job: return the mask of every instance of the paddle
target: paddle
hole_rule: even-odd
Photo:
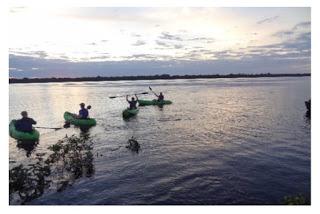
[[[120,95],[121,96],[110,96],[109,98],[111,99],[119,97],[124,97],[129,95]],[[148,94],[148,92],[144,92],[140,93],[137,93],[137,95],[142,94]],[[135,94],[130,94],[130,95],[134,95]]]
[[[152,89],[149,85],[150,92],[151,91],[157,96],[158,96]]]
[[[63,129],[62,127],[60,128],[44,127],[36,126],[33,128],[47,129],[52,129],[56,130]]]
[[[51,127],[46,127],[38,126],[34,126],[34,128],[47,129],[52,129],[56,131],[57,130],[59,130],[65,128],[69,128],[70,127],[70,123],[68,122],[66,122],[63,127],[57,127],[59,128]],[[87,108],[88,110],[91,109],[91,105],[88,105]]]

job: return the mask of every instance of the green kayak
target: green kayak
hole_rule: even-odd
[[[9,125],[9,133],[12,138],[19,140],[26,140],[35,141],[39,140],[39,136],[40,136],[39,132],[35,129],[33,127],[33,131],[31,132],[24,132],[18,131],[15,127],[16,120],[12,120]]]
[[[93,118],[83,119],[79,119],[75,117],[74,116],[73,114],[69,112],[65,112],[64,115],[64,117],[65,121],[77,126],[95,126],[96,124],[96,120]]]
[[[168,100],[165,100],[159,101],[155,99],[153,100],[139,100],[141,99],[138,100],[139,106],[155,105],[161,105],[172,104],[172,101]]]
[[[123,118],[126,119],[127,119],[138,114],[139,110],[140,109],[125,109],[122,113]]]

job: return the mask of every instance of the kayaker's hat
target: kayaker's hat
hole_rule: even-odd
[[[85,104],[83,103],[78,104],[81,106],[85,106]]]
[[[21,114],[23,117],[27,117],[28,115],[27,111],[22,111]]]

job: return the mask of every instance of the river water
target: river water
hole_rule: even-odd
[[[310,121],[305,116],[305,101],[311,97],[310,77],[292,77],[288,78],[262,78],[169,80],[60,83],[24,84],[9,84],[10,101],[9,120],[19,118],[21,110],[27,110],[30,116],[38,122],[37,126],[62,127],[64,121],[63,116],[64,111],[78,112],[80,101],[91,105],[90,116],[96,118],[98,124],[88,131],[93,144],[93,158],[94,174],[89,177],[81,177],[63,191],[58,192],[52,187],[48,188],[42,196],[28,203],[33,204],[277,204],[282,203],[284,197],[301,194],[310,198],[310,156],[311,150]],[[48,148],[66,135],[81,135],[81,129],[71,126],[70,128],[57,130],[39,129],[41,135],[39,144],[28,151],[23,148],[18,147],[16,141],[10,137],[9,147],[10,168],[22,164],[27,164],[33,161],[38,153],[50,153]],[[165,98],[173,101],[173,105],[167,105],[162,108],[155,106],[140,107],[140,111],[137,116],[126,121],[122,119],[121,112],[128,106],[124,98],[109,99],[109,96],[137,93],[148,91],[149,85],[155,91],[164,93]],[[126,148],[127,142],[133,135],[140,144],[140,152],[134,152]],[[153,95],[140,95],[141,99],[153,99]]]

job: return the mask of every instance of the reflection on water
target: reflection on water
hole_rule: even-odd
[[[78,103],[83,102],[92,106],[90,116],[96,118],[97,126],[93,127],[87,132],[73,126],[56,131],[50,130],[39,130],[41,134],[39,143],[29,157],[25,156],[25,151],[17,148],[14,140],[10,138],[10,170],[22,163],[36,162],[36,153],[47,153],[46,159],[53,151],[47,149],[66,136],[88,136],[93,141],[88,153],[97,154],[85,159],[91,164],[85,165],[87,169],[72,175],[72,171],[62,170],[65,177],[49,176],[61,191],[45,191],[43,195],[29,202],[33,204],[278,204],[283,202],[286,196],[302,195],[306,198],[310,197],[310,120],[306,120],[304,101],[310,99],[310,77],[295,78],[224,79],[172,80],[63,83],[33,84],[20,84],[10,85],[10,119],[15,119],[22,110],[28,110],[30,116],[36,119],[40,126],[55,127],[63,127],[63,115],[65,111],[78,112]],[[123,121],[121,113],[128,106],[125,98],[108,99],[109,96],[137,93],[146,91],[150,85],[154,91],[163,91],[165,98],[173,101],[173,105],[141,107],[138,115],[128,121]],[[133,153],[127,148],[128,140],[133,136],[137,139],[140,147],[139,154]],[[72,184],[74,188],[69,188],[69,183],[62,179],[80,176]],[[74,165],[78,157],[71,157],[68,166]],[[140,99],[154,99],[153,95],[143,95]]]
[[[34,150],[38,144],[39,143],[38,141],[24,140],[18,140],[17,143],[17,148],[24,149],[26,152],[26,156],[29,157],[30,157],[31,154]]]

